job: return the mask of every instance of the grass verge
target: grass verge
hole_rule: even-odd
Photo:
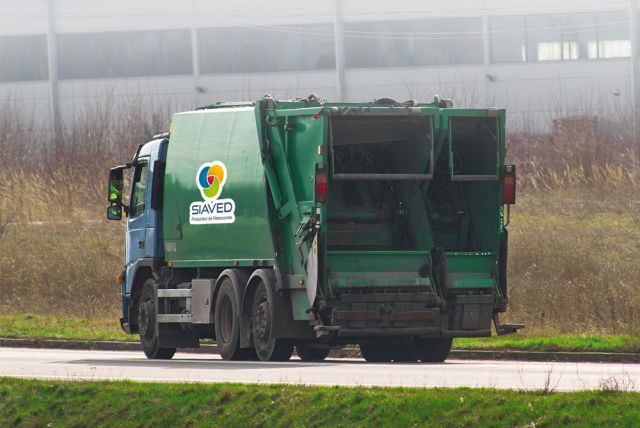
[[[640,418],[640,394],[620,391],[596,391],[569,393],[529,392],[504,390],[458,388],[447,389],[311,387],[278,385],[198,384],[152,384],[125,382],[69,382],[24,380],[5,378],[0,380],[0,422],[5,426],[97,426],[205,426],[243,427],[256,426],[480,426],[491,427],[514,426],[634,426]]]
[[[137,336],[128,335],[123,332],[118,324],[117,319],[73,318],[63,316],[49,315],[21,314],[10,315],[0,315],[0,337],[17,338],[59,339],[76,340],[101,341],[124,341],[137,340]]]
[[[498,350],[536,351],[557,352],[617,352],[640,353],[640,337],[625,335],[598,336],[590,335],[557,335],[545,337],[535,336],[519,336],[509,336],[485,338],[462,338],[454,340],[454,349],[475,349]]]

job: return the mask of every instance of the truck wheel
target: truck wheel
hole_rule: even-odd
[[[426,363],[437,363],[444,362],[448,357],[452,344],[452,338],[420,338],[416,337],[413,343],[416,354],[419,360]]]
[[[322,361],[328,356],[330,349],[328,348],[317,347],[313,347],[307,344],[297,344],[296,347],[296,352],[299,358],[303,361]]]
[[[153,279],[148,279],[144,284],[140,299],[138,305],[138,317],[140,340],[144,352],[148,359],[171,359],[176,352],[176,348],[166,348],[160,347],[158,339],[155,334],[156,330],[156,320],[155,299],[153,283]]]
[[[395,362],[415,362],[419,360],[419,357],[412,343],[406,345],[402,345],[396,346],[391,349],[392,360]]]
[[[216,338],[216,342],[220,355],[225,360],[235,360],[242,359],[246,356],[239,347],[239,339],[240,319],[236,289],[231,278],[227,277],[223,279],[215,304],[215,316],[214,325]]]
[[[361,353],[364,359],[368,362],[390,362],[393,357],[391,350],[388,346],[382,345],[361,344],[360,347]]]
[[[264,283],[260,283],[257,288],[253,298],[252,315],[252,332],[255,349],[259,359],[263,361],[285,361],[289,360],[293,352],[294,345],[288,340],[274,338],[273,330],[274,320],[274,315],[268,293]]]

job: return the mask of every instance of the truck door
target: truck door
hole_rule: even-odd
[[[149,158],[143,158],[138,160],[135,167],[132,180],[129,210],[127,221],[126,254],[126,266],[130,265],[146,255],[145,247],[146,235],[147,213],[146,207],[148,203],[147,198],[147,186],[149,182]]]

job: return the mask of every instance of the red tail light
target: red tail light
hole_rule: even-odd
[[[515,204],[516,196],[516,169],[515,165],[505,165],[504,169],[503,186],[503,203],[508,205]]]
[[[322,203],[327,202],[327,192],[328,190],[327,175],[325,171],[317,170],[315,180],[315,198],[316,202],[320,202]]]

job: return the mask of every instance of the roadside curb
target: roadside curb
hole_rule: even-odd
[[[0,338],[0,347],[51,349],[86,350],[119,351],[142,351],[142,346],[136,342],[100,341],[67,340],[61,339],[37,339],[15,338]],[[180,352],[197,353],[209,353],[213,354],[217,353],[217,349],[216,345],[201,345],[200,348],[186,349],[181,349]]]
[[[555,362],[629,363],[640,363],[640,353],[577,352],[554,352],[532,351],[501,350],[453,349],[450,354],[450,359],[471,360],[477,360]],[[102,341],[93,341],[50,339],[0,338],[0,347],[52,349],[86,350],[121,351],[142,351],[141,344],[134,342]],[[217,354],[217,346],[212,344],[204,344],[199,348],[181,349],[179,352],[205,354]],[[330,358],[356,358],[360,355],[351,349],[331,351]]]

